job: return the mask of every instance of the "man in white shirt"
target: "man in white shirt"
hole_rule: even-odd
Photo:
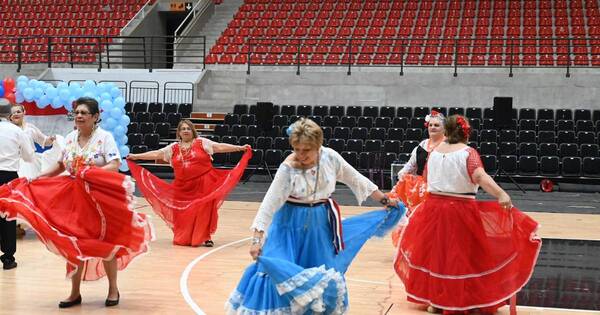
[[[7,183],[14,179],[18,178],[19,161],[22,159],[28,162],[32,162],[34,155],[34,150],[32,145],[26,134],[18,127],[9,121],[11,110],[11,105],[9,101],[0,97],[0,185]],[[14,255],[16,251],[16,221],[8,221],[0,217],[0,246],[3,254],[0,258],[2,262],[4,271],[18,267]]]

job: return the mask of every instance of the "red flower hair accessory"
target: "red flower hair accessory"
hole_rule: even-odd
[[[425,116],[425,127],[428,128],[429,122],[431,119],[432,118],[438,118],[443,121],[445,118],[443,114],[435,110],[431,110],[431,113]]]
[[[471,128],[467,120],[462,116],[458,116],[456,120],[458,125],[461,127],[464,137],[468,139],[470,135],[471,129]]]

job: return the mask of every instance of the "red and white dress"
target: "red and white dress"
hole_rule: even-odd
[[[200,246],[216,232],[218,217],[218,210],[228,194],[236,186],[244,172],[252,153],[251,149],[246,151],[237,165],[231,170],[213,168],[212,162],[213,146],[215,142],[205,138],[198,138],[193,141],[189,150],[182,150],[179,143],[174,143],[162,149],[164,159],[170,163],[174,170],[175,177],[172,183],[165,182],[137,164],[128,161],[132,176],[136,179],[139,188],[156,213],[163,219],[174,232],[173,243],[177,245],[192,246]]]
[[[479,187],[472,182],[471,174],[482,165],[479,155],[473,148],[467,147],[451,153],[430,152],[425,174],[429,194],[422,204],[415,208],[408,224],[403,230],[394,267],[405,286],[409,301],[431,305],[443,309],[445,314],[466,312],[473,309],[479,309],[485,312],[493,312],[521,289],[528,281],[533,271],[541,245],[541,240],[536,234],[538,223],[515,207],[509,210],[501,207],[496,201],[478,201],[473,199]],[[440,195],[435,193],[450,193],[457,197]]]
[[[78,134],[76,130],[67,135],[62,161],[70,175],[36,179],[30,182],[24,178],[20,178],[0,187],[0,214],[10,220],[19,219],[29,224],[47,248],[67,261],[67,276],[72,276],[79,264],[83,263],[83,280],[96,280],[106,275],[102,261],[116,258],[119,271],[126,268],[133,259],[149,250],[149,243],[153,238],[153,228],[146,215],[132,210],[134,184],[128,176],[98,168],[120,157],[116,144],[111,134],[99,128],[93,132],[86,146],[80,147],[77,140]]]

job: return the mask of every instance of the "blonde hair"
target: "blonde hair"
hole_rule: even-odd
[[[20,104],[13,104],[11,108],[11,109],[14,108],[18,107],[21,108],[22,112],[25,113],[25,109],[24,105]]]
[[[306,143],[312,146],[317,149],[321,147],[323,143],[323,132],[319,125],[312,120],[307,118],[302,118],[294,122],[290,127],[289,142],[292,147],[301,143]]]
[[[194,139],[198,137],[198,135],[194,125],[190,120],[186,119],[180,121],[177,127],[176,134],[176,138],[179,140],[181,140],[180,131],[182,126],[185,124],[189,126],[191,128],[193,136]]]

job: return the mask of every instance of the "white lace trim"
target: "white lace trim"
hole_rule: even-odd
[[[225,305],[227,315],[278,315],[303,314],[308,308],[315,313],[319,314],[325,312],[326,308],[323,299],[323,294],[328,285],[331,280],[335,281],[337,290],[337,296],[335,308],[331,314],[336,315],[346,314],[348,308],[344,303],[345,296],[347,291],[344,276],[333,268],[327,269],[322,264],[322,266],[305,270],[285,281],[276,285],[276,289],[280,295],[290,292],[305,284],[305,283],[318,274],[323,274],[323,276],[316,285],[301,295],[294,297],[291,303],[290,307],[279,308],[270,310],[254,310],[246,308],[242,305],[244,296],[239,291],[234,291]],[[237,309],[234,305],[238,305]]]

